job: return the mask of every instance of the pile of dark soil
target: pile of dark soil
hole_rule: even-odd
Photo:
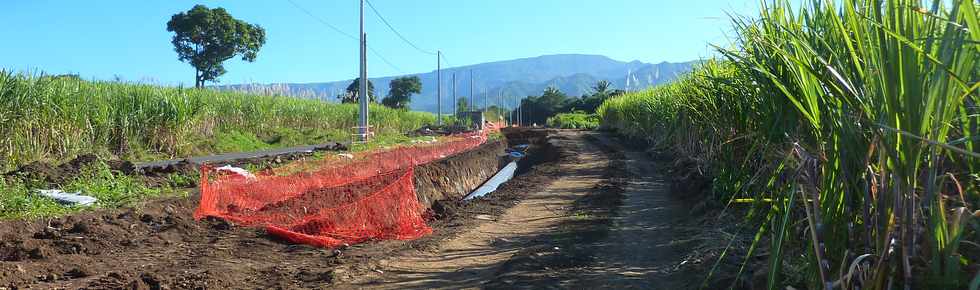
[[[311,159],[313,154],[308,152],[297,152],[295,153],[281,154],[266,156],[241,158],[227,161],[217,162],[210,162],[211,165],[221,166],[228,165],[240,167],[252,166],[262,168],[262,170],[272,170],[276,167],[290,162],[299,161],[303,161]],[[136,172],[141,175],[149,177],[158,177],[165,176],[176,173],[192,175],[198,175],[202,164],[185,159],[174,163],[158,166],[148,166],[139,168]],[[337,147],[325,147],[325,149],[319,149],[316,151],[342,151],[347,149],[344,144],[335,143]]]
[[[146,270],[156,268],[165,273],[167,267],[153,264],[162,260],[156,258],[177,250],[195,251],[196,246],[208,243],[207,234],[213,227],[221,227],[215,223],[197,223],[190,216],[196,204],[190,199],[167,199],[153,202],[139,208],[79,213],[60,218],[30,221],[7,221],[0,224],[0,286],[15,288],[28,285],[41,288],[54,287],[77,288],[81,286],[99,288],[159,286],[160,273]],[[186,281],[188,286],[208,285],[210,281]]]
[[[129,174],[135,171],[135,167],[133,163],[127,161],[117,160],[102,160],[98,156],[91,154],[88,154],[79,156],[74,159],[59,165],[54,165],[39,161],[34,162],[20,166],[13,171],[2,174],[6,178],[18,178],[40,182],[46,185],[55,186],[65,184],[79,175],[82,169],[98,162],[103,162],[111,169],[122,173]]]

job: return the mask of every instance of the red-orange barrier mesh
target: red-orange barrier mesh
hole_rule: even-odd
[[[194,218],[217,217],[248,226],[264,227],[271,233],[293,242],[328,247],[350,244],[372,239],[413,239],[432,232],[422,217],[424,209],[417,199],[413,183],[414,166],[430,162],[477,147],[487,140],[487,133],[493,129],[453,136],[446,142],[397,148],[392,150],[373,152],[349,161],[313,171],[281,176],[259,173],[254,179],[232,174],[213,176],[209,167],[202,168],[201,185],[201,200]]]

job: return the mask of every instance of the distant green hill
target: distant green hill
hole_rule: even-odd
[[[451,79],[454,72],[457,76],[457,96],[469,96],[470,70],[474,75],[474,91],[477,98],[477,105],[482,106],[482,98],[485,92],[491,98],[487,101],[492,105],[498,95],[509,96],[502,104],[507,107],[516,104],[516,98],[531,95],[539,95],[547,86],[554,86],[572,97],[588,93],[592,85],[599,80],[607,80],[613,83],[615,89],[626,89],[628,83],[630,90],[636,90],[670,81],[678,75],[689,71],[693,62],[672,63],[664,62],[656,64],[644,63],[639,61],[623,62],[599,55],[561,54],[486,63],[443,69],[444,94],[443,105],[444,111],[451,111]],[[290,95],[336,101],[336,96],[342,93],[352,79],[339,81],[318,83],[259,84],[246,84],[217,86],[224,89],[280,92]],[[411,105],[413,110],[436,111],[436,72],[418,73],[423,83],[422,93],[413,97]],[[390,80],[398,76],[370,78],[381,94],[385,94]]]

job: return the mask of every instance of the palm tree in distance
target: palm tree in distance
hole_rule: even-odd
[[[595,92],[595,94],[600,95],[605,95],[611,87],[612,84],[609,81],[605,80],[599,80],[592,88]]]

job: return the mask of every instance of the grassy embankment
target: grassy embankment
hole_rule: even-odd
[[[975,0],[922,2],[911,0],[810,1],[798,8],[779,1],[764,8],[756,19],[734,19],[736,49],[719,49],[725,60],[707,62],[674,83],[608,100],[599,109],[603,125],[668,150],[695,163],[712,181],[708,198],[729,207],[735,199],[752,199],[751,211],[741,224],[753,232],[743,268],[767,272],[764,284],[769,289],[783,289],[785,284],[807,289],[852,289],[860,279],[867,289],[941,289],[975,289],[979,286],[980,240],[976,211],[980,205],[980,140],[978,134],[980,55],[980,24]],[[768,260],[757,263],[760,254]]]
[[[138,161],[252,150],[350,140],[351,127],[355,126],[357,109],[354,105],[332,104],[314,100],[207,90],[156,87],[149,85],[86,81],[71,77],[32,77],[0,72],[0,172],[6,172],[35,161],[57,164],[83,154],[97,154],[102,160],[119,159]],[[136,179],[110,170],[102,161],[81,170],[81,174],[58,185],[64,190],[85,192],[100,199],[99,206],[118,206],[148,196],[163,194],[168,189],[148,188]],[[52,201],[29,193],[34,189],[51,186],[40,181],[10,177],[0,180],[0,217],[45,216],[75,210],[57,205]],[[407,140],[405,132],[434,121],[433,114],[389,109],[380,105],[372,107],[371,121],[377,132],[377,144],[385,145]]]

